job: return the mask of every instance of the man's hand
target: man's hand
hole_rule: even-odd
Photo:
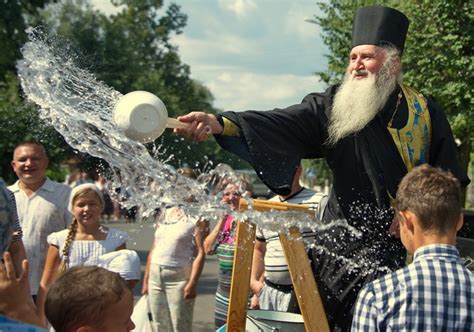
[[[174,129],[174,132],[185,137],[193,140],[198,142],[206,140],[210,134],[221,134],[223,130],[215,115],[202,112],[192,112],[186,115],[178,117],[177,119],[182,122],[189,123],[189,126],[186,128],[178,128]]]

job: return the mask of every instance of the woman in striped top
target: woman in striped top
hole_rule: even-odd
[[[229,303],[231,281],[233,265],[233,260],[235,248],[235,242],[236,222],[232,215],[227,214],[220,219],[212,231],[205,239],[204,246],[207,254],[216,254],[219,262],[218,278],[218,282],[215,305],[215,323],[216,329],[225,324],[227,319],[227,311]],[[223,194],[223,202],[229,205],[232,210],[237,210],[241,196],[240,188],[235,184],[228,184],[225,188]]]

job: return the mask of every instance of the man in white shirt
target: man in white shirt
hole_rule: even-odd
[[[29,265],[29,277],[31,293],[35,299],[37,293],[46,257],[48,246],[46,239],[49,234],[67,228],[72,221],[71,216],[67,208],[71,189],[67,186],[50,180],[45,176],[49,161],[44,148],[39,142],[26,142],[20,144],[15,148],[11,164],[19,179],[16,183],[8,187],[14,193],[17,205],[18,214],[23,233],[23,240]]]
[[[263,310],[268,310],[292,312],[300,312],[293,289],[292,282],[284,253],[279,237],[279,233],[274,231],[258,228],[256,237],[251,278],[251,288],[254,293],[251,303],[251,308],[259,308]],[[283,202],[294,204],[308,204],[315,211],[316,219],[320,221],[329,197],[326,194],[302,187],[299,181],[302,173],[302,167],[300,164],[297,169],[294,177],[290,194],[286,196],[277,195],[270,199],[270,201]],[[315,233],[310,229],[301,229],[302,236],[305,241],[314,237]]]

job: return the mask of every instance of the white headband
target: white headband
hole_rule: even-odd
[[[105,202],[104,199],[103,194],[101,191],[95,184],[91,183],[85,183],[77,186],[73,188],[71,192],[69,201],[68,208],[71,213],[73,212],[73,202],[77,195],[82,191],[87,189],[92,190],[98,195],[102,204],[102,210],[105,206]]]

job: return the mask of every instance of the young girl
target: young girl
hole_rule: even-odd
[[[127,233],[113,228],[108,229],[100,224],[101,215],[104,207],[104,202],[102,192],[93,184],[87,183],[77,186],[72,190],[70,198],[69,208],[73,216],[73,221],[69,228],[62,231],[53,233],[48,236],[49,247],[37,299],[38,314],[44,319],[44,303],[48,289],[53,283],[61,272],[70,267],[81,265],[98,265],[100,256],[106,253],[126,248]]]

